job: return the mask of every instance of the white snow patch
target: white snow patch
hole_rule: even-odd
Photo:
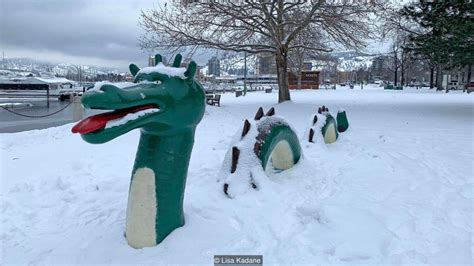
[[[282,117],[277,115],[269,117],[263,116],[260,121],[255,121],[252,119],[248,119],[251,125],[249,131],[244,138],[241,137],[242,131],[240,127],[232,138],[232,139],[227,152],[225,156],[219,173],[217,179],[222,187],[224,183],[229,185],[228,186],[227,194],[232,198],[254,190],[251,185],[252,183],[256,184],[259,190],[266,186],[272,180],[269,180],[267,174],[269,174],[277,179],[281,176],[287,176],[297,177],[287,173],[293,173],[288,170],[286,170],[280,173],[266,173],[261,164],[261,162],[254,152],[254,145],[256,141],[256,138],[259,133],[259,129],[267,127],[267,128],[276,123],[287,125],[295,132],[298,132],[293,128],[292,128],[289,122]],[[232,148],[233,146],[237,147],[240,152],[237,167],[235,173],[230,173],[232,160]],[[301,156],[299,163],[303,160],[303,151],[301,151]]]
[[[151,73],[156,72],[167,75],[172,77],[173,76],[178,77],[182,79],[186,79],[186,76],[183,74],[186,72],[186,68],[180,67],[179,68],[175,67],[169,67],[160,62],[156,66],[146,67],[140,70],[137,74],[137,75],[142,74],[147,74]]]
[[[108,121],[105,127],[106,128],[110,128],[122,125],[127,123],[128,122],[135,120],[140,117],[148,114],[155,113],[160,111],[160,109],[156,108],[153,108],[149,109],[143,110],[136,112],[127,114],[126,116],[116,119]]]
[[[322,114],[317,113],[313,113],[310,117],[309,115],[308,125],[303,138],[301,142],[302,144],[316,144],[320,146],[320,147],[326,145],[324,141],[324,137],[322,134],[322,128],[325,126],[326,122],[326,116]],[[309,141],[309,135],[310,129],[313,129],[314,133],[313,138],[313,142],[311,143]],[[315,124],[313,126],[313,120],[316,115],[317,119],[317,120]]]
[[[30,103],[0,103],[0,107],[10,108],[19,107],[30,107],[33,105]]]
[[[101,90],[101,87],[104,85],[112,85],[122,89],[125,88],[132,86],[136,86],[137,85],[136,83],[128,82],[120,82],[114,83],[106,81],[100,81],[102,82],[97,82],[95,83],[93,88],[90,89],[86,92],[94,92],[101,93],[105,92]]]
[[[238,98],[228,92],[221,96],[222,107],[207,107],[205,115],[197,129],[188,172],[184,204],[185,225],[174,231],[156,247],[137,250],[130,247],[124,237],[125,221],[130,182],[140,131],[133,131],[105,144],[91,146],[70,132],[72,125],[16,133],[0,134],[0,257],[3,264],[158,264],[212,265],[214,254],[263,254],[266,265],[280,264],[339,265],[472,265],[474,164],[473,130],[474,95],[459,92],[441,93],[429,89],[394,91],[386,91],[378,87],[364,86],[364,90],[339,87],[335,90],[291,91],[292,103],[276,104],[278,95],[255,91]],[[274,176],[267,176],[260,170],[251,172],[260,188],[229,200],[222,191],[222,183],[216,182],[222,162],[235,132],[240,132],[245,118],[253,117],[259,105],[268,110],[271,106],[293,126],[299,136],[303,136],[313,113],[323,104],[331,110],[346,109],[350,119],[350,130],[339,135],[338,141],[330,145],[302,144],[304,159],[292,168]],[[46,164],[44,158],[55,158]]]

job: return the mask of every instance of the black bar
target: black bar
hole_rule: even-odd
[[[47,89],[47,108],[51,107],[50,106],[49,98],[50,96],[50,90],[49,92],[50,86],[48,86]]]

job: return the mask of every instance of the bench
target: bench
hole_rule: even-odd
[[[205,97],[206,104],[210,104],[210,103],[214,96],[213,94],[206,94]]]
[[[221,95],[219,94],[214,94],[216,95],[209,94],[211,95],[206,95],[206,103],[209,105],[215,106],[216,105],[220,107],[220,103]]]

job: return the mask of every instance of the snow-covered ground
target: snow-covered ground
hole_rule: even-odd
[[[379,88],[367,87],[363,90],[292,91],[293,102],[276,105],[277,93],[250,92],[246,97],[235,98],[232,93],[223,95],[220,107],[208,107],[204,118],[197,130],[195,145],[190,164],[185,199],[185,226],[176,230],[157,247],[138,250],[129,247],[123,235],[130,175],[140,132],[134,131],[103,145],[86,144],[79,136],[70,133],[72,124],[54,128],[10,134],[0,134],[1,178],[0,210],[1,216],[1,263],[66,264],[113,263],[120,264],[159,263],[211,265],[215,254],[262,254],[266,265],[279,264],[411,264],[418,263],[455,265],[473,263],[473,164],[474,96],[455,92],[449,94],[427,90],[384,91]],[[277,115],[285,117],[302,137],[312,115],[320,105],[326,105],[333,112],[340,108],[346,109],[350,123],[349,131],[342,134],[337,142],[331,145],[303,144],[304,158],[293,169],[268,177],[260,188],[229,200],[222,191],[222,185],[215,182],[233,133],[241,129],[245,118],[253,117],[258,107],[263,106],[265,110],[275,105]]]

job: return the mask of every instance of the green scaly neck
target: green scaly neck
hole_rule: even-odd
[[[159,135],[147,133],[146,131],[142,130],[133,170],[133,174],[138,168],[149,168],[154,172],[155,177],[157,204],[156,235],[158,244],[172,231],[178,227],[184,225],[183,206],[184,193],[189,161],[191,154],[194,141],[194,136],[195,128],[187,128],[180,131],[173,135]]]

